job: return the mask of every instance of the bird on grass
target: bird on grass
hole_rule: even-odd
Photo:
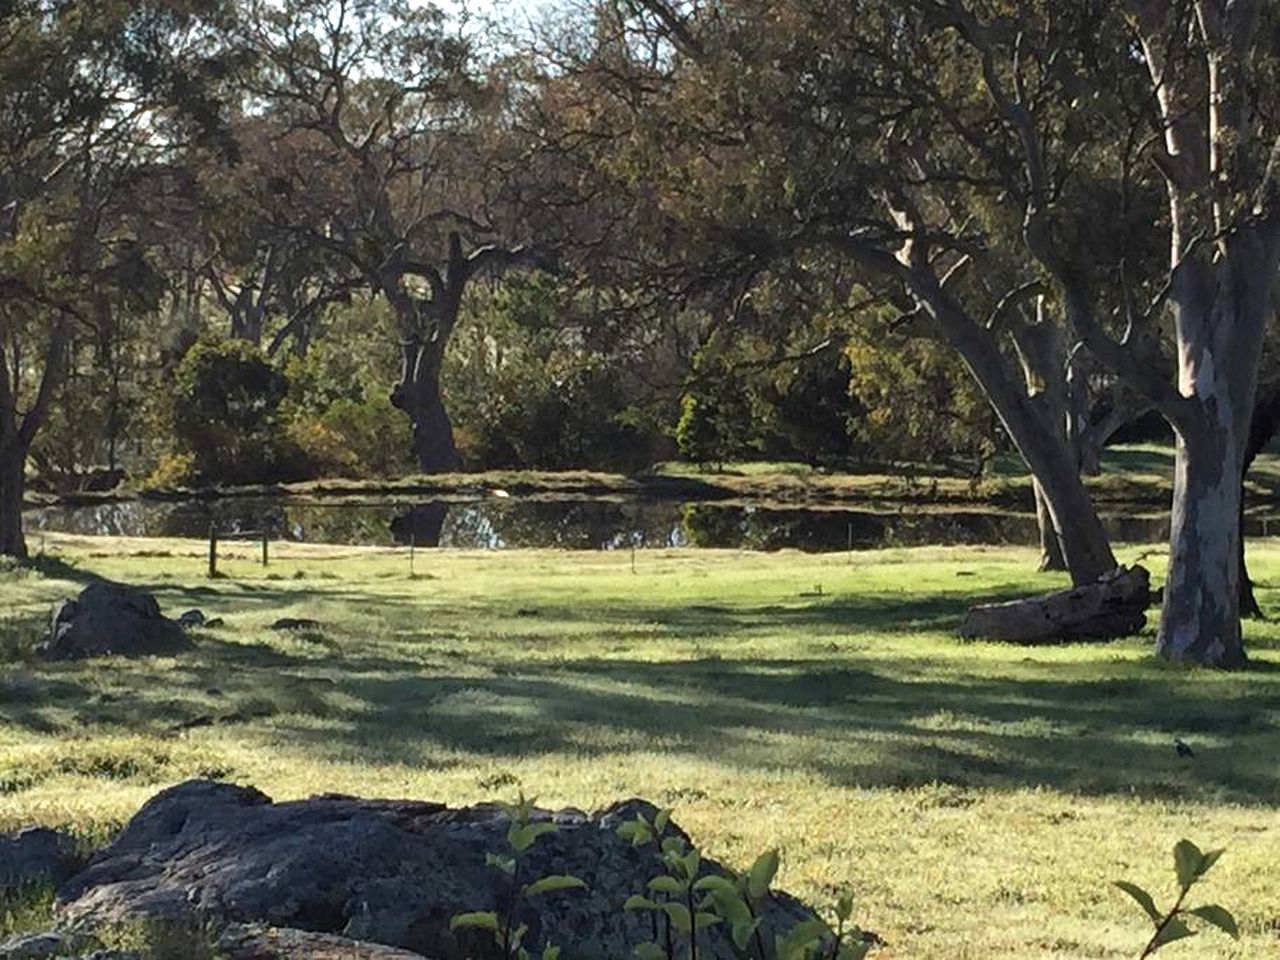
[[[1174,743],[1175,751],[1179,757],[1188,758],[1195,756],[1194,752],[1188,744],[1180,738],[1175,738]]]

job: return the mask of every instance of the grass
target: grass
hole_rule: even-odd
[[[1034,573],[1031,551],[1008,548],[886,550],[854,555],[751,554],[726,551],[641,551],[633,574],[628,553],[419,553],[413,580],[405,551],[281,544],[265,572],[248,544],[227,544],[226,579],[206,582],[198,542],[54,537],[43,575],[14,569],[0,575],[0,641],[20,659],[0,667],[0,830],[32,822],[69,827],[88,842],[106,837],[161,786],[195,775],[252,783],[278,799],[325,791],[432,798],[460,804],[527,791],[546,804],[596,808],[635,794],[667,806],[709,853],[741,866],[770,845],[783,848],[782,886],[823,904],[846,882],[857,892],[856,917],[890,942],[880,957],[943,960],[1136,956],[1147,932],[1139,911],[1108,883],[1131,878],[1167,899],[1173,879],[1169,849],[1181,836],[1228,849],[1202,893],[1236,910],[1245,937],[1238,945],[1212,933],[1161,955],[1210,960],[1280,956],[1280,626],[1250,625],[1254,668],[1237,676],[1173,668],[1149,658],[1149,636],[1107,644],[1032,649],[955,640],[952,628],[973,599],[1015,596],[1060,582]],[[185,657],[45,664],[21,657],[20,648],[46,624],[50,604],[93,575],[123,579],[150,587],[170,614],[195,605],[226,626],[198,632],[198,651]],[[1250,544],[1264,606],[1280,607],[1280,544]],[[267,628],[279,616],[316,618],[321,629],[284,635]],[[1192,743],[1194,759],[1177,757],[1173,737]]]

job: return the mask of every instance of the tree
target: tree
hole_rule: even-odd
[[[1114,24],[1137,44],[1128,64],[1117,64],[1122,79],[1144,72],[1147,96],[1136,115],[1089,108],[1088,128],[1051,126],[1050,113],[1070,106],[1069,83],[1049,72],[1056,59],[1071,60],[1093,50],[1055,23],[1052,14],[980,19],[957,3],[930,4],[929,12],[971,50],[995,117],[1018,145],[1023,233],[1028,251],[1051,277],[1073,329],[1091,352],[1162,412],[1178,436],[1170,559],[1156,650],[1169,659],[1233,668],[1244,663],[1239,607],[1239,506],[1261,349],[1280,253],[1280,187],[1274,178],[1280,154],[1280,120],[1259,107],[1277,94],[1277,14],[1260,2],[1146,0],[1128,5],[1126,22]],[[1129,304],[1108,303],[1109,285],[1100,279],[1112,265],[1098,259],[1098,252],[1074,241],[1085,230],[1076,198],[1058,189],[1062,151],[1103,151],[1099,136],[1122,131],[1131,139],[1135,128],[1151,131],[1151,176],[1126,168],[1123,189],[1163,190],[1167,200],[1168,265],[1149,272],[1144,288],[1156,290],[1153,305],[1136,317],[1128,310],[1126,336],[1116,339],[1100,319],[1107,312],[1124,317]],[[1171,306],[1177,372],[1165,377],[1134,350],[1135,337],[1148,336],[1166,299]],[[1022,40],[1035,28],[1041,40]]]
[[[433,6],[396,0],[297,0],[287,4],[253,2],[245,40],[257,57],[257,69],[248,84],[251,105],[259,105],[276,147],[276,217],[313,245],[344,259],[366,288],[391,305],[400,343],[402,374],[391,399],[413,423],[413,448],[420,468],[427,473],[457,469],[461,464],[441,387],[441,369],[471,279],[533,261],[532,247],[508,238],[499,178],[486,163],[486,125],[501,102],[501,89],[477,74],[472,49],[463,37],[451,34],[443,14]]]
[[[95,330],[96,310],[113,291],[124,298],[151,290],[150,273],[131,234],[130,212],[118,203],[136,178],[178,142],[217,133],[219,116],[215,91],[224,61],[208,26],[221,16],[215,0],[178,6],[160,2],[82,4],[52,0],[12,0],[0,25],[0,266],[0,555],[26,555],[21,516],[27,457],[45,421],[63,375],[70,333],[76,325]]]
[[[967,74],[930,63],[911,10],[876,4],[743,0],[707,5],[638,0],[632,3],[603,2],[575,52],[572,109],[561,111],[561,139],[576,129],[602,164],[641,198],[654,197],[655,246],[664,269],[679,257],[701,275],[713,259],[745,276],[775,264],[834,259],[857,273],[858,284],[909,323],[946,343],[962,357],[1037,481],[1060,549],[1075,582],[1086,583],[1115,568],[1115,559],[1055,410],[1041,389],[1028,392],[1013,347],[1021,328],[1033,323],[1022,308],[1043,289],[1024,275],[1026,259],[996,176],[964,155],[967,145],[948,138],[937,113],[962,100]],[[936,70],[943,90],[916,82]],[[1062,324],[1061,308],[1049,313]]]

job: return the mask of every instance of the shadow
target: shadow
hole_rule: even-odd
[[[440,768],[492,759],[670,754],[757,772],[795,771],[834,785],[901,788],[941,784],[968,789],[1050,788],[1068,793],[1256,804],[1280,804],[1280,664],[1270,659],[1241,675],[1190,672],[1132,656],[1142,638],[1101,646],[1099,656],[1078,659],[1032,648],[976,648],[973,657],[951,656],[935,638],[914,648],[911,631],[950,631],[971,603],[1025,595],[1028,581],[1011,579],[974,592],[964,583],[947,593],[870,592],[767,603],[706,602],[662,605],[655,598],[590,597],[524,608],[518,598],[474,598],[461,605],[440,603],[412,583],[371,596],[357,588],[222,582],[215,587],[152,584],[167,610],[197,599],[230,622],[224,630],[196,630],[196,651],[158,665],[150,659],[22,665],[0,675],[0,724],[69,737],[83,730],[170,738],[188,729],[236,727],[270,741],[280,755]],[[275,632],[258,619],[298,606],[321,622],[317,631]],[[367,617],[356,626],[326,623],[325,612],[351,609]],[[1175,736],[1193,744],[1194,758],[1177,756]]]

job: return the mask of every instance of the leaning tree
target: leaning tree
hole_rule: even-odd
[[[563,69],[552,85],[558,92],[554,140],[572,143],[652,209],[647,240],[662,270],[681,262],[697,277],[717,263],[753,276],[780,264],[807,264],[834,258],[858,276],[842,306],[851,313],[874,302],[877,313],[894,310],[897,327],[934,337],[961,356],[1032,472],[1055,542],[1075,583],[1088,583],[1117,567],[1114,555],[1081,475],[1080,430],[1068,428],[1067,359],[1075,359],[1060,301],[1036,304],[1048,291],[1043,276],[1030,275],[1004,173],[1012,166],[1014,145],[999,138],[999,122],[972,94],[972,73],[957,52],[933,51],[918,13],[900,4],[736,0],[710,5],[649,0],[603,0],[586,30],[560,44]],[[972,144],[957,129],[995,154],[974,160]]]

